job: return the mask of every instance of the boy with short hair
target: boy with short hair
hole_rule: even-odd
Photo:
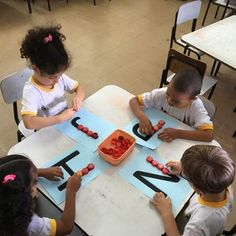
[[[132,111],[139,120],[139,131],[148,135],[153,134],[154,130],[150,121],[144,113],[142,108],[152,108],[161,110],[190,126],[195,128],[195,130],[186,130],[170,128],[164,129],[158,136],[162,141],[170,142],[178,138],[200,141],[206,141],[208,142],[213,140],[213,124],[200,98],[197,97],[200,93],[202,85],[202,78],[196,69],[185,69],[176,74],[171,81],[167,88],[155,89],[153,91],[142,94],[132,98],[129,103]]]
[[[167,166],[171,168],[175,174],[179,174],[187,180],[196,192],[190,200],[189,205],[185,211],[185,215],[189,216],[189,220],[185,227],[183,236],[195,236],[199,235],[210,236],[214,236],[221,235],[224,229],[226,218],[232,208],[233,200],[233,195],[228,188],[233,182],[235,174],[235,165],[233,161],[229,156],[226,151],[219,147],[208,145],[195,145],[186,150],[183,155],[180,162],[168,162]],[[152,202],[159,213],[163,221],[165,230],[168,236],[180,236],[171,208],[171,203],[170,199],[165,197],[162,193],[156,193]]]

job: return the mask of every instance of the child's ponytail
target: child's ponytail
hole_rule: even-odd
[[[60,33],[61,26],[59,25],[49,27],[36,27],[30,30],[29,30],[22,43],[20,50],[21,58],[25,58],[30,61],[31,64],[36,66],[40,69],[41,73],[46,73],[44,74],[50,75],[66,70],[70,65],[70,57],[67,52],[64,46],[63,42],[66,38],[64,34]]]

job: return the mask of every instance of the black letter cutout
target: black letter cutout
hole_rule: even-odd
[[[74,173],[74,172],[66,163],[76,156],[80,153],[77,149],[76,151],[75,151],[64,158],[58,162],[53,165],[52,167],[56,166],[60,166],[64,168],[68,173],[69,174],[72,176]],[[65,182],[59,186],[58,185],[58,190],[61,191],[65,189],[66,187],[67,181]]]
[[[148,141],[152,136],[155,132],[151,135],[147,135],[143,134],[143,135],[138,132],[139,127],[139,123],[138,123],[134,125],[132,130],[135,135],[145,141]]]
[[[78,124],[76,123],[78,119],[79,121],[80,117],[76,117],[71,120],[71,124],[76,128],[77,128]]]
[[[174,175],[168,175],[169,177],[161,175],[150,173],[141,171],[137,171],[132,175],[141,181],[143,183],[154,191],[157,192],[161,192],[166,196],[168,195],[163,191],[154,185],[146,179],[145,180],[144,176],[147,177],[151,178],[158,179],[171,182],[179,182],[180,178],[178,176]]]

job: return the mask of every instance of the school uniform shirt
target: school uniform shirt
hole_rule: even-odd
[[[65,92],[73,93],[77,88],[80,84],[78,82],[71,79],[67,75],[63,74],[53,88],[49,89],[43,87],[36,83],[36,82],[32,76],[26,83],[23,90],[22,106],[21,115],[29,115],[43,117],[47,117],[56,115],[60,113],[67,108],[67,103],[65,95]]]
[[[51,219],[44,217],[40,217],[37,215],[35,213],[32,217],[31,221],[28,227],[28,232],[29,236],[55,236],[56,234],[56,221],[55,219]]]
[[[138,96],[138,103],[146,108],[152,108],[161,110],[190,126],[201,130],[207,130],[205,129],[213,130],[213,125],[212,121],[211,121],[207,111],[204,106],[202,102],[198,97],[190,103],[187,107],[183,108],[177,108],[168,104],[166,92],[168,88],[164,87],[166,88],[156,89],[152,90],[151,92],[147,92]]]
[[[223,232],[226,221],[227,216],[232,209],[233,201],[233,193],[228,191],[227,192],[227,196],[225,200],[218,202],[207,202],[202,199],[197,193],[191,198],[190,203],[186,210],[185,209],[185,214],[190,217],[185,227],[184,232],[182,236],[218,236]]]

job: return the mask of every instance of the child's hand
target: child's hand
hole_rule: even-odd
[[[143,117],[139,119],[139,131],[144,134],[149,135],[153,134],[154,130],[153,130],[151,122],[146,116],[143,116]]]
[[[167,128],[162,131],[164,132],[159,133],[158,138],[162,140],[162,141],[171,142],[177,138],[177,134],[178,130],[176,129],[171,128]]]
[[[170,161],[165,164],[169,169],[170,167],[171,172],[174,174],[179,175],[182,170],[182,167],[180,162],[176,161]]]
[[[42,170],[41,175],[43,177],[53,181],[58,181],[64,177],[61,167],[56,166],[54,167],[53,167],[41,169]]]
[[[172,206],[171,201],[169,197],[166,198],[162,192],[157,192],[154,196],[152,201],[151,201],[152,203],[160,214],[162,217],[165,214],[170,214],[171,216],[172,212]]]
[[[61,122],[68,120],[69,120],[74,116],[75,112],[73,109],[74,108],[69,108],[67,109],[66,109],[59,115],[61,119]]]
[[[76,96],[75,96],[72,101],[72,107],[74,111],[79,111],[80,107],[81,107],[82,101],[80,97]]]
[[[76,193],[79,189],[81,184],[81,175],[77,174],[79,173],[74,173],[68,180],[67,184],[66,188],[67,186],[67,191]]]

